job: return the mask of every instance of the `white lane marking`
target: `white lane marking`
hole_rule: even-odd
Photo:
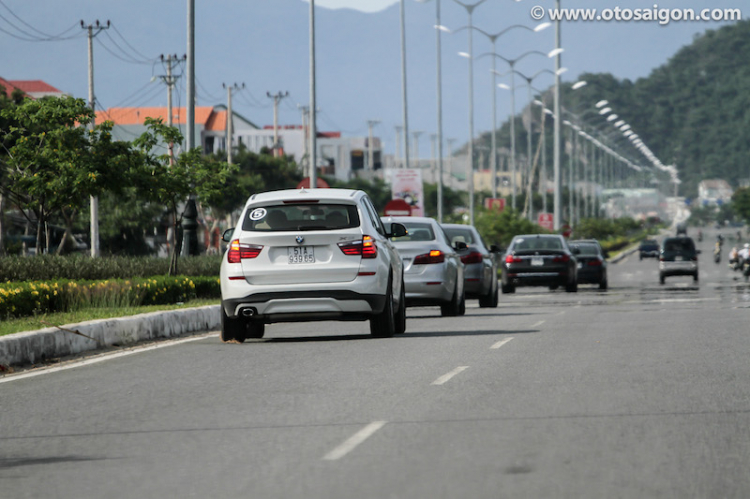
[[[3,383],[49,374],[79,367],[81,367],[145,352],[177,345],[190,342],[202,340],[211,337],[218,336],[218,333],[213,334],[171,341],[160,342],[158,344],[126,351],[117,352],[90,359],[50,368],[43,368],[34,371],[23,373],[7,375],[6,377],[0,378],[0,384]]]
[[[507,343],[514,339],[513,337],[509,337],[498,342],[491,346],[491,349],[498,349],[500,348]]]
[[[324,456],[323,459],[332,461],[340,459],[350,452],[384,426],[388,422],[384,421],[374,421],[363,428],[337,447]]]
[[[433,385],[442,385],[458,374],[469,368],[469,366],[460,366],[448,373],[440,377],[431,384]]]
[[[535,328],[540,326],[546,322],[545,320],[542,320],[532,325],[531,328]]]

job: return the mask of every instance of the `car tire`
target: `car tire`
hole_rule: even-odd
[[[465,293],[462,293],[459,304],[458,312],[457,315],[460,316],[464,316],[466,312],[466,300]]]
[[[697,271],[693,276],[693,280],[694,282],[698,282],[699,278]]]
[[[515,286],[512,284],[502,284],[501,287],[501,292],[504,294],[510,294],[515,293]]]
[[[248,322],[246,328],[245,337],[248,339],[259,339],[263,338],[265,331],[265,324],[260,322]]]
[[[660,274],[659,279],[661,285],[665,284],[665,276]]]
[[[386,294],[385,304],[381,312],[372,316],[370,320],[370,332],[373,337],[385,338],[394,336],[396,329],[396,320],[394,308],[392,288],[390,280],[389,281]]]
[[[578,281],[566,284],[565,291],[569,293],[573,293],[577,292],[578,288],[578,286],[577,282]]]
[[[643,254],[639,255],[639,260],[641,260],[642,262],[643,258],[643,255],[641,255]]]
[[[480,296],[479,300],[479,304],[480,308],[493,308],[497,307],[498,302],[497,283],[497,282],[490,286],[490,289],[486,295]]]
[[[231,318],[227,316],[223,306],[221,306],[221,325],[220,338],[223,343],[232,342],[243,343],[245,340],[246,325],[244,320],[240,318]]]
[[[406,311],[405,290],[405,286],[402,280],[401,288],[399,304],[399,309],[397,313],[395,319],[395,334],[404,334],[406,330]]]
[[[458,287],[458,283],[457,281],[451,300],[447,303],[441,304],[441,316],[446,317],[453,317],[459,315],[460,311],[461,300],[462,296],[459,295]],[[465,304],[465,297],[464,302]]]
[[[606,276],[599,284],[599,289],[602,290],[607,290],[608,288],[608,282],[606,278]]]

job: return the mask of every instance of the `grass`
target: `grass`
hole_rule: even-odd
[[[168,305],[156,305],[133,307],[89,308],[81,309],[73,312],[42,314],[36,316],[10,319],[0,321],[0,336],[21,332],[43,329],[55,325],[61,326],[67,324],[73,324],[98,319],[106,319],[159,311],[181,309],[220,304],[220,299],[196,299],[182,304]]]

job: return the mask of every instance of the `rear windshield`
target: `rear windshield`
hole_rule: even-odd
[[[436,239],[434,231],[431,224],[424,223],[402,222],[407,229],[408,233],[406,236],[394,238],[394,241],[402,242],[409,241],[432,241]]]
[[[444,232],[448,235],[452,245],[454,245],[458,242],[463,242],[469,245],[475,245],[479,243],[475,238],[473,233],[470,229],[456,228],[444,228]]]
[[[641,246],[644,247],[654,247],[658,246],[658,245],[657,241],[653,240],[645,240],[641,242]]]
[[[320,203],[261,206],[257,206],[247,211],[242,227],[243,231],[273,232],[278,231],[331,230],[359,227],[360,223],[356,206],[345,204],[326,204]]]
[[[693,252],[695,249],[692,239],[687,238],[683,239],[669,239],[665,240],[663,249],[667,252]]]
[[[558,237],[530,237],[528,238],[522,238],[514,240],[513,251],[538,250],[563,250],[563,243]]]
[[[581,256],[595,256],[599,255],[599,250],[597,246],[593,244],[581,244],[577,244]]]

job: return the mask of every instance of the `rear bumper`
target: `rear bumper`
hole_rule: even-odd
[[[240,316],[246,317],[250,320],[267,323],[324,320],[365,320],[382,311],[385,305],[385,295],[363,294],[348,290],[327,290],[324,294],[316,291],[269,292],[252,294],[242,297],[222,300],[222,306],[227,316],[232,318]],[[243,308],[252,311],[252,315],[242,315]]]

